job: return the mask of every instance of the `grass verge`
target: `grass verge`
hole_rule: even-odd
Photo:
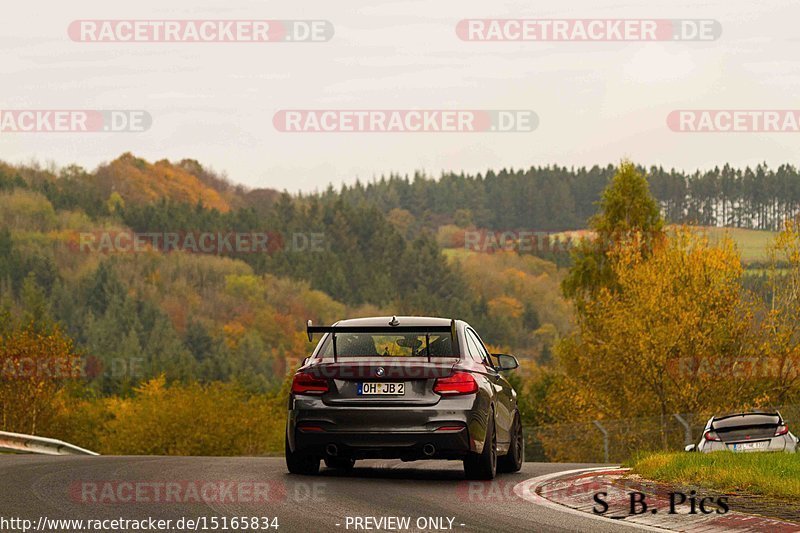
[[[772,453],[749,453],[717,452],[709,454],[697,453],[662,453],[644,454],[625,465],[631,467],[631,472],[648,479],[678,484],[697,486],[729,493],[743,492],[779,498],[800,499],[800,454]]]

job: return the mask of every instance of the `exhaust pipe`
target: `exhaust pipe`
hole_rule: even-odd
[[[326,454],[332,457],[336,457],[338,454],[338,448],[335,444],[331,443],[326,446]]]
[[[423,446],[422,450],[424,455],[428,457],[431,457],[435,454],[436,450],[434,445],[429,443]]]

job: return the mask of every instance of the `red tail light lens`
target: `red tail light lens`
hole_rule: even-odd
[[[704,436],[705,440],[708,441],[720,441],[720,439],[718,435],[713,431],[707,431]]]
[[[433,388],[433,391],[441,395],[448,396],[471,394],[478,391],[478,385],[471,373],[464,372],[455,372],[449,377],[437,379]]]
[[[440,432],[457,432],[462,430],[466,427],[462,425],[449,425],[447,426],[442,426],[436,429],[435,431]]]
[[[776,431],[775,436],[781,436],[787,434],[789,431],[788,424],[783,424],[778,427]]]
[[[319,395],[328,392],[328,383],[326,379],[316,377],[306,373],[298,373],[294,375],[291,390],[293,394],[314,394]]]
[[[321,426],[317,425],[313,425],[301,423],[297,426],[300,431],[305,432],[324,432],[325,430]]]

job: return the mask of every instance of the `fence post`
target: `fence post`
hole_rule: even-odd
[[[685,430],[685,445],[692,444],[693,441],[691,431],[691,427],[683,417],[679,414],[673,414],[674,418],[681,424],[682,424]]]
[[[609,464],[609,440],[607,431],[601,424],[597,419],[592,423],[600,430],[603,435],[604,447],[604,462]]]

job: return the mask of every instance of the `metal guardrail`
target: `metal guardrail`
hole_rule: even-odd
[[[96,456],[100,454],[59,440],[36,436],[6,432],[0,431],[0,452],[30,453],[48,455],[83,455]]]

